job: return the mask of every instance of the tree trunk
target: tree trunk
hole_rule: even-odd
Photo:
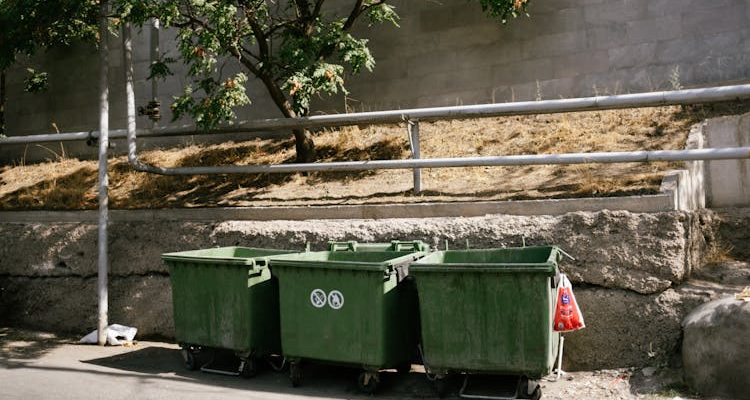
[[[0,136],[5,135],[5,115],[6,93],[6,72],[4,69],[0,71]]]
[[[309,131],[302,129],[295,129],[293,132],[295,137],[296,163],[309,163],[314,162],[316,158],[315,146],[311,135]]]
[[[310,163],[315,161],[316,155],[314,142],[311,133],[304,129],[294,129],[293,132],[295,139],[296,158],[295,163]],[[291,104],[281,89],[271,77],[266,75],[256,75],[261,79],[268,91],[272,99],[285,117],[290,118],[299,117],[293,109]]]

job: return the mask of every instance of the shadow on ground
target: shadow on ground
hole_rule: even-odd
[[[54,334],[28,331],[3,327],[0,330],[0,366],[11,366],[17,363],[39,359],[56,348],[66,344],[72,343],[72,339],[60,338]]]
[[[209,385],[215,385],[230,388],[274,393],[338,398],[369,397],[360,393],[357,388],[356,380],[360,369],[312,363],[303,364],[303,377],[302,386],[293,388],[288,378],[288,369],[278,372],[274,371],[266,362],[260,362],[258,375],[252,378],[243,378],[235,376],[229,376],[186,370],[179,349],[160,347],[147,347],[142,349],[109,357],[87,360],[81,362],[109,368],[141,374],[148,374],[154,379],[184,379]],[[378,392],[378,396],[401,398],[421,398],[434,397],[434,390],[424,373],[413,371],[407,374],[400,374],[390,370],[381,372],[381,381]],[[230,370],[234,360],[231,355],[221,354],[215,361],[214,366],[219,363],[219,369]]]

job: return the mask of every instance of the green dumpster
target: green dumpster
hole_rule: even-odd
[[[237,247],[224,247],[162,254],[162,259],[169,266],[172,288],[175,334],[182,348],[186,366],[190,369],[197,369],[196,353],[204,349],[232,349],[241,359],[237,374],[248,377],[255,374],[257,357],[280,353],[278,295],[278,285],[267,266],[269,256],[291,253],[293,251]]]
[[[411,265],[409,273],[416,283],[421,321],[421,343],[426,371],[441,378],[450,372],[505,374],[537,379],[550,373],[556,358],[560,334],[553,332],[553,317],[559,273],[557,263],[562,252],[555,246],[531,247],[478,250],[441,251],[433,253]]]
[[[302,378],[301,362],[305,360],[353,366],[365,369],[358,378],[359,389],[372,393],[379,382],[378,370],[391,368],[408,371],[412,354],[417,342],[418,334],[411,322],[415,319],[416,299],[414,291],[406,290],[406,285],[400,283],[405,266],[425,254],[417,252],[383,252],[324,251],[278,256],[271,259],[271,269],[280,282],[281,339],[283,354],[290,362],[290,378],[293,385],[298,387]]]
[[[329,242],[329,251],[385,251],[408,252],[426,252],[430,251],[430,246],[427,244],[419,240],[411,241],[393,240],[388,243],[360,243],[356,241],[351,241],[339,242],[333,241]]]

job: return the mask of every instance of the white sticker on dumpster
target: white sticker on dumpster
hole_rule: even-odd
[[[322,290],[320,289],[314,289],[310,294],[310,300],[312,305],[317,308],[321,308],[325,306],[327,299],[326,293]]]
[[[336,310],[337,310],[343,307],[344,303],[344,297],[343,295],[340,291],[336,290],[332,290],[328,295],[328,303],[330,307]]]

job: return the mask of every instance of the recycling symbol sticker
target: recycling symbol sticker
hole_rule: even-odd
[[[344,304],[344,298],[343,294],[339,291],[337,290],[332,290],[328,295],[328,303],[331,308],[337,310],[342,308]]]
[[[310,300],[312,305],[317,308],[321,308],[325,306],[327,301],[327,297],[325,292],[320,289],[314,289],[310,294]],[[343,297],[342,300],[343,302]]]

